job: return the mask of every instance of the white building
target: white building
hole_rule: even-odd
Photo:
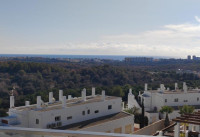
[[[165,87],[164,84],[160,84],[160,88],[159,88],[156,90],[148,90],[148,87],[146,83],[145,85],[145,89],[143,93],[141,95],[139,92],[139,96],[138,100],[140,101],[136,101],[135,97],[130,92],[128,95],[128,108],[132,108],[133,106],[140,107],[138,104],[141,104],[143,99],[144,101],[145,114],[149,119],[149,123],[151,123],[157,121],[159,118],[159,110],[160,110],[162,106],[170,106],[174,108],[174,110],[172,114],[170,114],[170,117],[171,119],[176,117],[179,116],[179,112],[178,107],[185,105],[189,105],[193,106],[197,109],[199,109],[200,107],[200,89],[196,88],[197,89],[188,89],[188,88],[185,82],[183,84],[183,89],[178,89],[178,85],[176,82],[174,90],[170,90],[170,89]]]
[[[76,98],[72,98],[71,95],[68,95],[68,99],[66,99],[66,96],[63,96],[63,91],[59,89],[59,101],[55,101],[53,97],[53,92],[49,92],[49,102],[42,102],[41,96],[37,96],[37,104],[30,105],[30,102],[28,101],[25,102],[25,106],[15,107],[14,104],[14,96],[10,96],[10,108],[8,113],[9,115],[8,117],[0,118],[2,124],[6,124],[12,126],[22,127],[37,128],[57,128],[79,123],[87,121],[92,119],[91,123],[93,123],[96,118],[104,119],[104,123],[102,121],[94,125],[97,127],[89,128],[88,127],[88,131],[113,132],[124,133],[133,133],[134,116],[121,111],[122,109],[122,100],[120,97],[106,96],[104,91],[102,91],[102,95],[95,95],[95,88],[92,88],[92,96],[86,96],[86,89],[83,89],[81,95],[83,96]]]

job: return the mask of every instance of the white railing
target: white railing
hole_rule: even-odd
[[[27,128],[15,127],[8,127],[0,126],[0,137],[146,137],[148,136],[138,135],[124,134],[106,133],[97,132],[81,131],[62,130],[46,129]]]

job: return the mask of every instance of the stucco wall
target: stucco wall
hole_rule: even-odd
[[[158,131],[164,128],[164,119],[159,121],[158,121],[152,124],[141,129],[134,132],[134,134],[141,135],[152,135]]]

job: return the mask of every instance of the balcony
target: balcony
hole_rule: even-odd
[[[79,131],[61,130],[42,129],[30,128],[11,127],[8,127],[0,126],[0,136],[3,137],[144,137],[144,135],[138,135],[124,134],[106,133],[95,132]]]

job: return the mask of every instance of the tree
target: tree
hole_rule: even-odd
[[[160,111],[163,115],[164,112],[166,115],[164,124],[165,126],[166,127],[170,125],[170,123],[168,115],[169,114],[173,112],[173,108],[169,106],[163,106]]]
[[[192,106],[185,105],[181,107],[179,107],[179,112],[180,110],[179,114],[183,115],[184,114],[189,114],[193,113],[195,108]],[[187,124],[185,123],[183,123],[184,127],[184,131],[186,134],[186,128]]]
[[[139,108],[138,108],[134,106],[135,107],[125,110],[125,111],[129,113],[134,115],[138,115],[139,113]]]
[[[185,114],[189,114],[193,113],[195,108],[192,106],[185,105],[181,107],[179,107],[179,111],[181,112],[178,112],[182,115]]]
[[[124,93],[121,87],[120,86],[116,86],[115,88],[114,86],[112,93],[114,96],[123,97],[124,95]]]
[[[140,128],[144,128],[143,127],[148,125],[148,117],[147,116],[143,116],[139,111],[139,109],[140,108],[135,107],[125,110],[126,112],[134,115],[134,122],[140,124]]]

